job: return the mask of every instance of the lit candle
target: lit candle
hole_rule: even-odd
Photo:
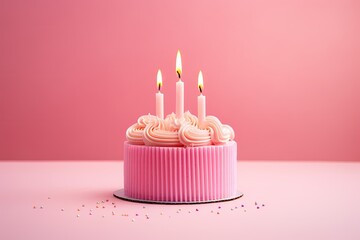
[[[158,70],[157,75],[157,84],[158,92],[156,94],[156,116],[162,119],[164,118],[164,95],[160,91],[162,84],[162,75],[160,70]]]
[[[180,51],[178,49],[176,60],[176,72],[177,74],[179,79],[177,83],[176,84],[176,114],[177,118],[182,118],[184,113],[184,84],[181,80],[182,67]]]
[[[203,81],[203,76],[201,71],[200,70],[198,77],[198,86],[200,93],[200,94],[198,97],[198,123],[199,127],[201,127],[205,119],[206,115],[206,99],[204,95],[202,94],[204,86]]]

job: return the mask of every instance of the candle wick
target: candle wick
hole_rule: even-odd
[[[200,85],[199,87],[200,93],[202,93],[202,89]]]
[[[161,84],[158,84],[158,90],[160,93],[161,85]]]
[[[177,72],[179,80],[181,77],[180,72],[178,70]]]

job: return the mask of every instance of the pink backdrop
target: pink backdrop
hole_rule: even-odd
[[[236,132],[239,159],[339,160],[360,161],[360,1],[309,1],[189,1],[144,1],[140,4],[135,1],[43,0],[22,1],[16,0],[2,0],[0,7],[0,159],[122,159],[122,149],[126,128],[141,115],[155,110],[156,73],[159,67],[163,72],[165,103],[165,113],[175,111],[175,61],[177,48],[181,50],[183,63],[183,79],[185,83],[185,108],[196,114],[197,74],[200,69],[204,72],[205,92],[207,98],[208,114],[219,116],[222,121],[233,126]]]

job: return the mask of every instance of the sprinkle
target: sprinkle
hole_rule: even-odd
[[[101,202],[104,203],[103,199]]]
[[[137,212],[135,215],[136,216],[138,216]]]
[[[213,210],[211,210],[211,213],[213,213]]]
[[[80,211],[80,209],[77,209],[77,211]]]
[[[112,211],[112,215],[115,215],[114,211],[113,213]]]
[[[83,207],[85,207],[84,203],[82,206]]]
[[[266,204],[262,204],[263,208],[265,205]]]
[[[90,215],[92,215],[91,211],[89,214]]]
[[[107,202],[109,202],[108,198],[106,201]]]
[[[241,205],[241,207],[244,207],[244,205]]]
[[[96,206],[96,208],[99,208],[99,206]]]
[[[176,211],[176,213],[179,213],[179,211]]]
[[[112,205],[115,205],[114,201],[113,203],[112,201]]]
[[[90,209],[90,212],[92,212],[92,209]]]
[[[145,206],[143,206],[143,209],[145,209]]]
[[[235,209],[231,208],[231,212],[232,211]]]
[[[61,211],[64,211],[64,208],[61,208]]]
[[[99,202],[95,203],[98,204],[99,204]]]
[[[239,207],[235,206],[235,210],[236,209]]]
[[[246,212],[246,209],[244,209],[244,212]]]
[[[149,216],[146,216],[146,219],[149,219]]]
[[[188,211],[188,213],[191,213],[191,211]]]
[[[178,210],[181,211],[181,209]]]
[[[103,218],[106,216],[102,215],[102,219]]]
[[[255,202],[255,205],[257,205],[257,202]]]
[[[196,211],[199,211],[199,209],[196,209]]]
[[[131,219],[132,222],[135,222],[135,219]]]
[[[220,214],[218,211],[217,214]]]
[[[48,197],[48,199],[51,199],[51,197]]]
[[[163,215],[162,211],[160,214],[161,215]]]
[[[43,206],[40,206],[40,209],[43,209]]]
[[[36,209],[36,206],[34,204],[33,209]]]
[[[116,205],[114,205],[114,208],[116,208]]]
[[[77,217],[80,217],[79,213],[78,215],[77,213]]]
[[[218,206],[218,209],[221,209],[221,206]]]
[[[261,207],[257,206],[257,210],[258,209]]]
[[[105,208],[105,206],[102,206],[102,208]]]

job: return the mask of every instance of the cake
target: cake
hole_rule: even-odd
[[[176,84],[176,113],[168,114],[164,119],[164,95],[161,91],[162,81],[162,75],[159,68],[157,75],[156,112],[156,116],[150,114],[142,116],[126,130],[126,140],[124,144],[124,189],[115,192],[114,195],[123,199],[142,202],[165,203],[202,203],[235,199],[241,196],[237,191],[237,145],[234,139],[234,131],[229,125],[223,124],[216,116],[206,116],[206,99],[203,93],[204,84],[201,70],[198,76],[198,86],[200,93],[198,97],[198,116],[193,115],[188,111],[184,113],[184,83],[181,79],[182,67],[180,51],[178,51],[176,58],[176,73],[178,77]]]
[[[234,199],[240,196],[237,190],[237,145],[234,139],[234,130],[228,125],[222,124],[218,118],[213,116],[208,116],[199,124],[198,118],[189,112],[185,112],[182,118],[178,119],[173,112],[164,119],[149,114],[140,117],[137,122],[128,128],[126,132],[126,140],[124,146],[124,188],[121,194],[123,198],[136,201],[166,203],[193,203],[210,202]]]

